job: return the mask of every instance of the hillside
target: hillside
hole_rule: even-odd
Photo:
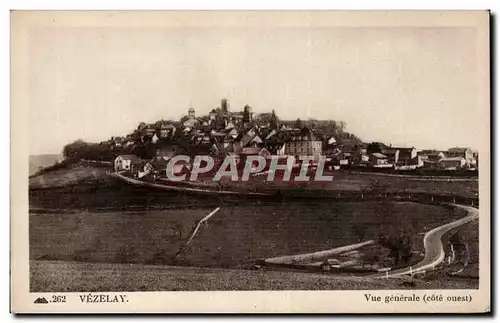
[[[63,160],[63,156],[60,154],[44,154],[40,155],[30,155],[29,158],[29,175],[32,175],[38,171],[42,168],[50,166],[54,164]]]
[[[80,165],[74,165],[72,166],[64,167],[59,169],[47,171],[45,173],[34,176],[29,179],[29,189],[53,188],[69,186],[79,184],[83,184],[96,183],[96,181],[107,179],[105,168],[93,167],[88,167]]]

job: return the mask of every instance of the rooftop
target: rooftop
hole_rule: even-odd
[[[386,155],[379,153],[372,153],[371,155],[377,158],[384,159],[388,158],[387,157]]]

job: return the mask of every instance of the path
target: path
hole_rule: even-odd
[[[472,221],[479,217],[479,210],[476,208],[467,206],[452,204],[454,206],[468,211],[468,215],[465,217],[438,227],[426,233],[424,237],[424,243],[425,255],[423,260],[413,266],[371,276],[372,277],[377,278],[396,277],[425,271],[431,269],[433,269],[444,260],[445,256],[442,241],[442,237],[444,234],[452,229]]]
[[[374,244],[376,242],[373,240],[363,242],[349,245],[327,250],[310,253],[302,254],[287,256],[283,256],[265,259],[265,264],[291,264],[301,262],[305,262],[322,261],[330,256],[358,249],[362,247]]]
[[[226,195],[249,196],[269,196],[272,194],[253,192],[246,192],[232,191],[222,190],[204,189],[189,187],[174,186],[170,185],[152,183],[130,178],[119,173],[115,172],[116,173],[111,173],[111,176],[125,181],[131,184],[139,186],[150,187],[174,191],[194,192],[201,193],[210,193],[216,195]]]

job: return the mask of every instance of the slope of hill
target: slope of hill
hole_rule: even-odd
[[[29,175],[31,175],[35,173],[41,169],[42,168],[50,166],[54,164],[63,160],[63,156],[60,154],[43,154],[41,155],[30,155],[29,158]]]
[[[94,183],[98,180],[107,178],[106,172],[106,168],[92,167],[88,167],[80,165],[74,165],[72,166],[50,171],[42,174],[37,174],[29,179],[29,189],[54,188],[80,184],[85,184]]]

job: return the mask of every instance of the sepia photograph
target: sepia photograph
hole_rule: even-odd
[[[138,309],[154,308],[137,292],[193,298],[193,312],[204,299],[219,300],[215,310],[239,311],[223,300],[234,297],[269,297],[283,291],[298,303],[302,291],[321,299],[308,307],[279,306],[262,299],[257,308],[262,312],[329,311],[358,312],[356,302],[383,312],[400,304],[403,311],[448,311],[485,311],[489,310],[490,260],[490,179],[489,12],[290,12],[269,11],[113,12],[13,11],[11,15],[12,103],[12,262],[15,303],[31,311],[66,311],[68,306],[99,306],[107,312],[135,302]],[[342,309],[320,290],[352,303]],[[181,292],[214,292],[189,295]],[[191,312],[188,303],[180,311]]]

